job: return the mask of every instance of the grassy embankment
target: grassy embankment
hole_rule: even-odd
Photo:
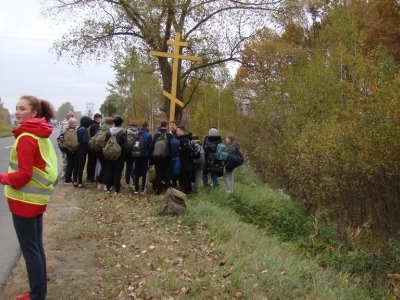
[[[96,190],[94,185],[89,185],[89,189],[81,190],[59,185],[46,215],[46,244],[49,274],[49,299],[253,299],[383,299],[386,294],[385,287],[371,285],[369,273],[351,274],[350,261],[346,264],[342,262],[336,269],[326,265],[335,265],[333,252],[337,251],[335,243],[328,244],[333,238],[328,239],[330,230],[313,222],[283,193],[273,191],[264,185],[258,183],[247,167],[238,172],[235,194],[227,195],[222,187],[218,190],[204,190],[196,196],[189,196],[187,213],[179,216],[165,217],[156,216],[161,197],[153,195],[143,197],[133,196],[126,191],[122,196],[107,195]],[[3,292],[3,299],[10,299],[27,285],[23,265],[20,261]],[[330,250],[317,248],[323,246]]]
[[[15,128],[9,125],[0,124],[0,137],[4,137],[11,136],[12,134],[12,130]]]

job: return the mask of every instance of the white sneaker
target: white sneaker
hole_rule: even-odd
[[[111,191],[109,190],[106,191],[107,194],[111,194]]]
[[[135,195],[139,194],[139,192],[135,190],[134,193]]]

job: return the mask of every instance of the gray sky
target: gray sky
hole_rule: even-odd
[[[53,42],[57,39],[66,31],[67,27],[62,28],[53,24],[50,20],[41,15],[41,5],[35,0],[0,0],[0,96],[5,106],[13,114],[16,102],[21,95],[33,95],[40,98],[49,100],[56,110],[64,102],[70,101],[76,110],[85,111],[85,102],[95,102],[95,112],[99,111],[100,106],[107,95],[106,84],[114,80],[114,73],[109,63],[97,64],[86,62],[79,68],[75,66],[68,65],[66,58],[58,61],[56,55],[49,51]]]

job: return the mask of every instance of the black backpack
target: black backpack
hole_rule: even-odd
[[[131,150],[132,157],[138,158],[141,157],[146,157],[146,150],[144,140],[144,133],[136,133],[134,136],[132,146],[132,152]]]

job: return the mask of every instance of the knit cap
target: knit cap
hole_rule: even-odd
[[[207,135],[212,136],[217,136],[218,134],[218,130],[216,128],[212,128],[209,130],[209,134]]]

